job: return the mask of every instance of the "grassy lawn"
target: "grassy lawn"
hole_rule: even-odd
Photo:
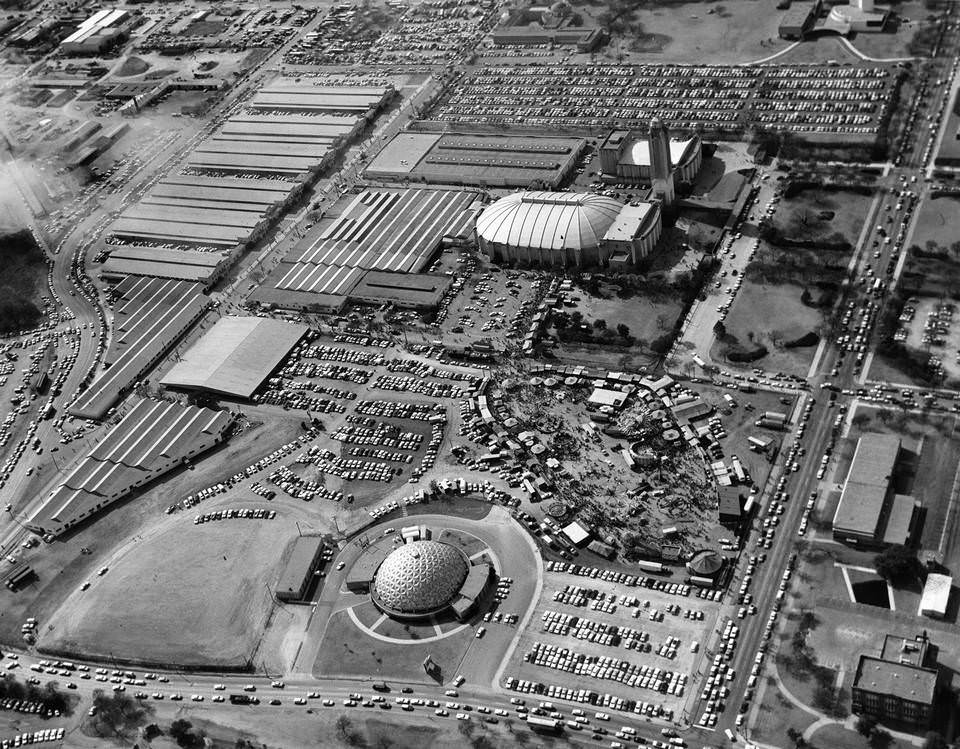
[[[317,660],[312,667],[317,677],[336,676],[418,682],[429,681],[421,665],[428,654],[440,668],[443,681],[449,681],[454,677],[466,651],[474,640],[474,632],[469,628],[443,639],[424,644],[411,643],[404,645],[386,643],[372,638],[356,627],[346,611],[342,611],[331,616]]]
[[[606,48],[605,55],[615,60],[621,54],[624,62],[669,62],[688,63],[694,57],[706,64],[750,62],[773,54],[789,44],[778,38],[779,13],[771,13],[761,0],[730,0],[716,5],[696,2],[674,4],[655,2],[638,7],[626,18],[632,30],[621,38],[615,37]],[[585,15],[607,8],[603,6],[577,6],[577,10]]]
[[[855,731],[850,730],[841,725],[832,724],[821,727],[813,734],[812,739],[808,746],[817,749],[866,749],[869,745],[867,739]],[[893,738],[887,749],[895,749],[912,746],[908,743],[902,743]]]
[[[789,746],[787,731],[792,728],[802,732],[814,722],[814,716],[798,708],[780,692],[772,677],[768,677],[763,702],[756,716],[756,720],[751,728],[750,735],[753,739],[772,746]]]

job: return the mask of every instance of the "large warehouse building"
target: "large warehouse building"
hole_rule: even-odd
[[[397,134],[372,161],[365,171],[366,178],[397,182],[420,182],[434,184],[527,188],[535,185],[542,189],[555,189],[572,173],[587,142],[584,138],[513,135],[509,134],[455,134],[405,131]]]
[[[160,180],[139,202],[126,209],[110,227],[109,232],[118,242],[151,243],[189,249],[230,250],[259,239],[271,221],[299,192],[297,184],[289,181],[269,179],[244,179],[226,176],[170,175]]]
[[[624,268],[637,264],[653,250],[662,233],[662,218],[659,204],[653,203],[626,206],[611,198],[599,195],[562,192],[519,192],[502,198],[485,208],[476,221],[477,239],[481,250],[494,261],[512,262],[543,267],[575,267],[608,266]]]
[[[143,398],[96,445],[32,514],[24,525],[37,533],[58,535],[160,476],[210,448],[224,439],[231,422],[230,416],[224,412]]]
[[[308,332],[308,326],[268,318],[227,316],[222,318],[196,343],[185,354],[161,380],[162,385],[173,388],[204,391],[248,400],[253,393]]]
[[[472,234],[476,212],[479,208],[479,195],[471,191],[416,189],[399,190],[369,189],[360,192],[329,226],[319,227],[296,245],[261,288],[252,295],[253,300],[288,307],[306,307],[312,305],[334,309],[339,308],[368,271],[418,275],[444,241],[461,241]]]
[[[226,251],[206,251],[137,246],[124,244],[118,245],[104,245],[100,248],[109,254],[100,272],[101,278],[110,281],[119,281],[129,276],[143,276],[197,282],[208,288],[218,280],[232,263],[233,253]]]
[[[916,504],[912,496],[895,494],[892,487],[892,480],[901,445],[900,439],[895,434],[863,434],[858,443],[833,520],[833,538],[841,542],[874,547],[908,543],[912,528]]]
[[[103,362],[108,367],[67,409],[71,415],[89,419],[102,419],[118,399],[149,369],[156,364],[164,354],[196,321],[205,311],[209,298],[204,295],[201,284],[189,282],[130,276],[115,287],[116,299],[113,314],[113,334]]]

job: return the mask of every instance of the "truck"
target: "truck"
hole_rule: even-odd
[[[35,575],[34,571],[30,565],[25,563],[18,566],[6,576],[5,583],[6,587],[13,591],[16,591],[27,583]]]
[[[766,450],[772,443],[772,439],[768,437],[758,437],[750,436],[747,438],[751,450],[762,452]]]
[[[644,571],[656,573],[662,573],[664,570],[663,563],[652,561],[641,560],[637,562],[637,566]]]

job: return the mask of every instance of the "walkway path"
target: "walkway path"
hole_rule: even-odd
[[[843,45],[847,47],[850,51],[861,59],[870,62],[885,63],[908,62],[917,59],[913,57],[877,58],[871,57],[863,53],[859,50],[845,37],[841,36],[839,39]]]
[[[750,62],[742,63],[745,65],[757,65],[766,64],[792,51],[803,42],[797,41],[780,51],[762,59]]]

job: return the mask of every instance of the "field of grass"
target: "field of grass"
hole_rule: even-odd
[[[129,544],[110,561],[108,574],[90,577],[91,586],[87,591],[76,590],[51,619],[51,629],[40,641],[44,649],[124,660],[202,666],[242,667],[247,664],[262,633],[272,604],[271,592],[287,555],[289,542],[298,532],[292,518],[281,513],[272,521],[237,519],[194,525],[192,514],[175,516],[161,528]],[[245,503],[231,502],[232,507],[263,505],[253,501]]]
[[[807,306],[801,302],[802,287],[791,283],[781,284],[768,284],[746,281],[741,288],[725,322],[727,334],[724,339],[716,342],[711,353],[715,360],[722,361],[731,350],[738,347],[751,348],[759,344],[765,345],[769,353],[757,361],[766,369],[805,376],[816,352],[817,341],[810,345],[787,348],[784,344],[819,330],[823,321],[823,312],[819,309]],[[733,366],[756,366],[752,363]]]
[[[772,222],[773,226],[783,232],[786,237],[814,241],[821,241],[838,234],[852,245],[861,233],[873,196],[846,190],[829,191],[821,189],[809,188],[790,198],[782,198]]]
[[[345,610],[333,615],[328,624],[319,655],[313,666],[313,673],[319,677],[343,676],[349,678],[383,679],[417,683],[428,683],[430,679],[423,670],[422,663],[429,654],[438,665],[444,682],[452,680],[467,650],[475,640],[473,630],[469,628],[445,638],[422,644],[413,641],[404,645],[386,643],[371,637],[357,627]]]
[[[42,251],[28,229],[0,235],[0,266],[3,270],[0,280],[0,333],[34,327],[39,321],[42,314],[39,303],[39,297],[42,293],[47,272],[47,265]]]
[[[787,47],[788,43],[778,38],[779,13],[772,12],[761,0],[730,0],[716,4],[700,2],[639,4],[634,11],[624,17],[625,25],[622,37],[614,36],[603,54],[615,60],[622,56],[624,62],[667,62],[688,63],[694,58],[706,64],[751,62],[769,56]],[[606,10],[607,3],[599,7],[590,5],[577,7],[587,21],[587,14],[597,15],[597,10]]]

